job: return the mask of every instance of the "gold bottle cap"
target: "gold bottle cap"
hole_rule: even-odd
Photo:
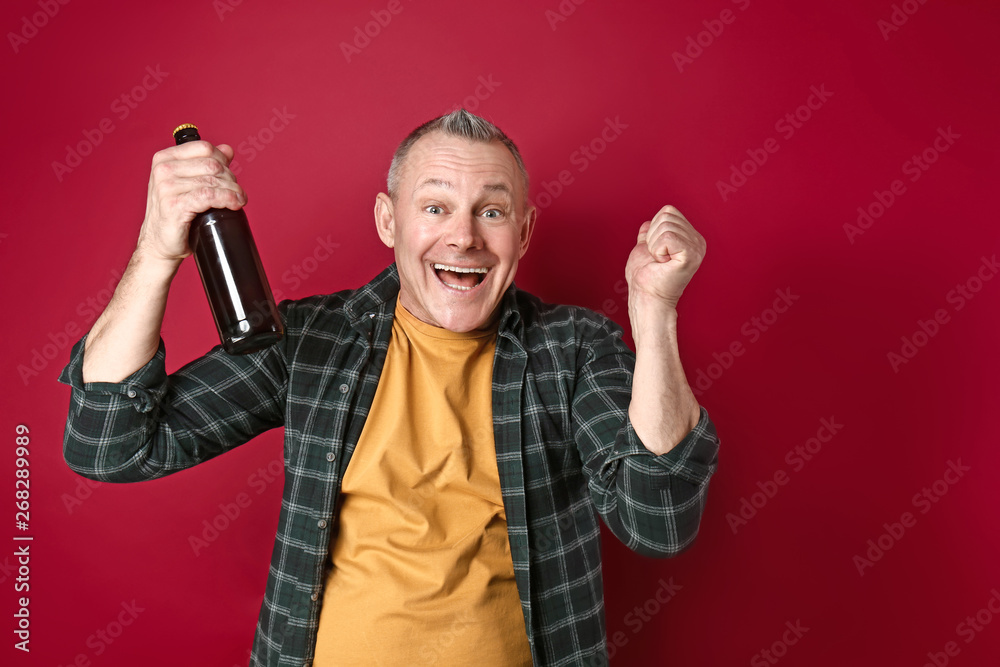
[[[190,124],[182,124],[175,129],[172,133],[172,135],[176,135],[180,131],[184,129],[192,128],[197,130],[197,126]]]

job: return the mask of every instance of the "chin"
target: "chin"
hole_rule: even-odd
[[[474,331],[486,327],[490,320],[490,316],[484,316],[479,313],[458,313],[435,318],[438,322],[440,327],[453,332],[464,333]]]
[[[480,308],[464,308],[458,309],[442,308],[439,312],[434,314],[434,319],[442,329],[459,333],[466,333],[487,327],[490,323],[496,308],[494,307],[490,312],[484,313]]]

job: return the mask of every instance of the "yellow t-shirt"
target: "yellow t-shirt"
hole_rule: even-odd
[[[332,567],[326,581],[313,667],[362,665],[368,667],[415,665],[504,667],[532,664],[521,606],[515,582],[495,452],[492,423],[492,367],[497,331],[456,333],[421,322],[400,304],[397,296],[391,341],[372,407],[343,479],[339,525],[331,546]]]

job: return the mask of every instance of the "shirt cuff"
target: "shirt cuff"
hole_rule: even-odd
[[[161,337],[155,355],[141,368],[120,382],[84,382],[82,371],[84,356],[84,348],[89,332],[75,344],[71,351],[70,361],[60,374],[58,381],[89,397],[106,396],[119,396],[129,401],[139,413],[149,413],[159,402],[166,390],[167,378],[165,370],[165,346]]]
[[[656,455],[645,447],[636,433],[630,419],[626,415],[626,421],[623,427],[623,435],[616,444],[616,454],[623,456],[625,465],[649,478],[654,488],[664,488],[669,485],[671,477],[678,477],[699,486],[705,483],[716,470],[719,441],[714,425],[705,408],[700,406],[700,415],[698,423],[674,448],[664,454]]]

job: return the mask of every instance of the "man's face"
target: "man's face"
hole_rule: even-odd
[[[427,324],[457,332],[490,328],[504,293],[513,281],[519,260],[528,246],[535,219],[535,209],[526,209],[523,178],[512,154],[501,142],[483,143],[433,132],[414,142],[402,168],[396,203],[382,192],[376,198],[375,217],[379,236],[388,247],[393,248],[401,282],[400,302],[409,312]]]

